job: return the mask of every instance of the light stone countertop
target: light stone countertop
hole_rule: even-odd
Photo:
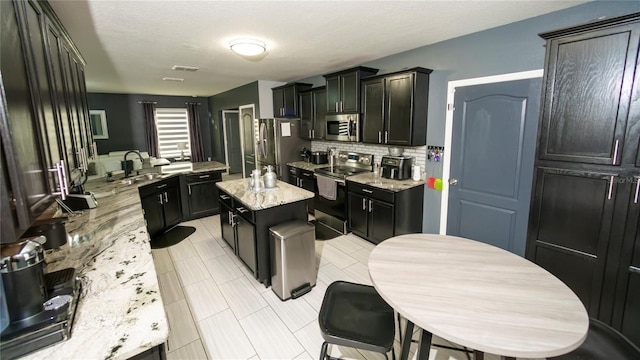
[[[297,161],[295,162],[287,163],[288,166],[291,166],[305,170],[314,171],[314,170],[319,168],[328,167],[329,165],[328,163],[322,164],[314,164],[310,162],[302,161]]]
[[[396,192],[402,191],[407,189],[425,184],[425,180],[413,181],[412,179],[404,180],[396,180],[379,177],[376,177],[373,172],[365,172],[346,177],[346,180],[368,185],[379,188]],[[328,164],[314,164],[303,161],[299,161],[295,162],[289,163],[287,165],[310,171],[314,171],[319,168],[328,167]]]
[[[218,182],[217,186],[224,191],[238,200],[249,209],[255,211],[313,198],[315,195],[314,193],[287,183],[284,181],[278,180],[275,188],[265,189],[258,192],[249,189],[249,178]]]
[[[77,215],[59,214],[70,217],[65,225],[70,240],[66,246],[45,252],[48,273],[72,266],[81,279],[82,289],[73,325],[71,338],[55,345],[27,355],[24,359],[126,359],[165,342],[168,337],[169,329],[160,292],[138,191],[138,187],[157,182],[163,179],[140,181],[133,185],[124,185],[119,181],[107,182],[102,178],[85,183],[85,190],[109,195],[98,199],[98,205],[95,209],[81,210]],[[215,162],[193,163],[192,169],[186,173],[225,170],[227,165]]]
[[[414,181],[410,179],[406,180],[396,180],[379,177],[376,177],[373,172],[364,172],[347,177],[346,180],[349,181],[360,183],[387,190],[397,192],[409,189],[413,187],[420,186],[425,184],[425,180]]]

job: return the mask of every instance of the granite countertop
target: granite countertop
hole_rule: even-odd
[[[288,182],[278,180],[275,188],[265,189],[258,192],[249,189],[249,179],[241,179],[218,182],[217,186],[224,191],[238,200],[246,207],[251,210],[255,211],[313,198],[315,195],[314,193],[287,183]]]
[[[63,214],[69,218],[65,225],[69,238],[68,245],[46,252],[47,271],[51,272],[69,267],[74,267],[83,284],[70,339],[28,355],[25,359],[64,359],[75,358],[108,359],[126,359],[163,343],[168,338],[169,330],[159,287],[137,186],[143,186],[162,179],[141,181],[133,185],[124,185],[119,181],[107,182],[102,178],[85,183],[85,190],[102,194],[96,208],[81,211],[74,215]],[[221,170],[226,169],[226,165],[215,162],[195,163],[187,173]]]
[[[397,192],[425,184],[425,180],[414,181],[410,179],[408,180],[396,180],[384,178],[376,178],[373,172],[365,172],[346,177],[346,180],[376,187],[383,189]],[[299,161],[295,162],[289,163],[287,165],[306,170],[314,171],[316,169],[329,166],[326,164],[314,164],[303,161]]]
[[[291,166],[305,170],[314,171],[314,170],[319,168],[328,167],[329,165],[328,163],[322,164],[314,164],[310,162],[302,161],[297,161],[295,162],[287,163],[288,166]]]
[[[425,180],[414,181],[410,179],[406,180],[396,180],[379,177],[376,177],[373,172],[364,172],[347,177],[346,180],[349,181],[364,184],[375,187],[391,191],[397,192],[401,191],[406,190],[413,187],[420,186],[425,184]]]

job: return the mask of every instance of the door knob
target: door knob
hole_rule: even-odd
[[[450,178],[448,182],[450,186],[456,186],[458,182],[458,180],[454,178]]]

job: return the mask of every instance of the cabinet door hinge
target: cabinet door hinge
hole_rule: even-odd
[[[455,110],[454,105],[452,104],[447,104],[447,111],[451,111]]]

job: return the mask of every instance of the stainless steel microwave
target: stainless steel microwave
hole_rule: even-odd
[[[360,140],[359,129],[359,114],[337,114],[335,115],[326,115],[326,132],[325,139],[328,140],[338,141],[357,142]]]

